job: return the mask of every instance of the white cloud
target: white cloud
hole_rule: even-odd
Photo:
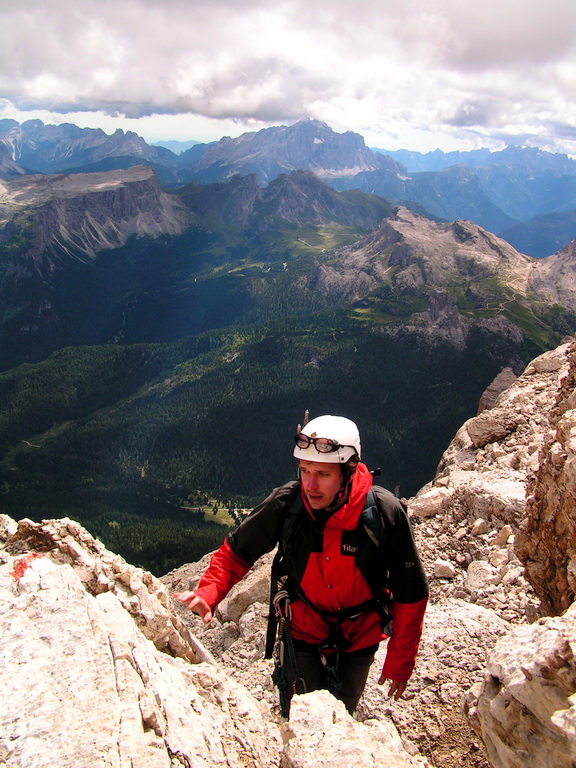
[[[165,126],[165,136],[205,140],[310,116],[324,120],[337,130],[354,130],[365,135],[369,144],[394,148],[418,140],[418,149],[472,147],[481,142],[492,147],[513,139],[571,152],[576,150],[572,127],[576,124],[576,112],[572,104],[576,74],[576,3],[572,0],[486,0],[481,5],[457,0],[437,0],[433,6],[423,0],[269,0],[80,0],[72,4],[59,0],[29,0],[0,7],[0,99],[5,99],[3,115],[54,115],[58,123],[64,119],[100,125],[109,121],[153,139],[149,131]],[[204,131],[185,137],[179,132],[187,129]]]

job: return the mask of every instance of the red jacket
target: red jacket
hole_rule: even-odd
[[[428,592],[426,579],[415,547],[409,522],[401,503],[385,489],[373,487],[377,503],[387,523],[388,550],[387,563],[381,563],[382,555],[368,539],[361,520],[367,492],[372,487],[372,476],[362,463],[353,476],[348,502],[329,517],[321,530],[304,498],[306,511],[300,515],[292,554],[287,557],[291,577],[296,578],[307,599],[323,612],[335,612],[358,605],[370,599],[373,594],[358,565],[359,556],[379,558],[377,566],[382,572],[382,584],[392,591],[394,599],[390,609],[393,620],[393,632],[389,641],[383,674],[392,680],[406,681],[412,673],[421,633]],[[298,490],[299,483],[289,483],[276,490],[253,512],[213,555],[209,566],[195,591],[214,609],[230,590],[247,572],[259,556],[273,549],[281,537],[286,514]],[[382,632],[380,616],[371,608],[353,619],[344,619],[340,626],[347,643],[346,651],[354,651],[376,645],[387,636]],[[327,639],[328,627],[317,611],[302,600],[292,600],[291,630],[293,638],[319,645]]]

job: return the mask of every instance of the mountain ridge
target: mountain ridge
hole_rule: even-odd
[[[222,180],[222,175],[256,173],[260,183],[267,183],[279,175],[291,170],[311,170],[322,178],[345,176],[353,176],[359,172],[393,167],[400,172],[402,168],[387,158],[376,155],[366,147],[363,137],[350,131],[339,135],[324,123],[316,120],[303,120],[289,127],[266,128],[254,133],[247,133],[235,139],[226,137],[210,145],[195,166],[195,171],[200,180]]]
[[[29,240],[29,247],[22,249],[24,257],[36,259],[52,250],[59,250],[70,253],[81,251],[85,257],[94,258],[99,251],[120,247],[133,235],[177,234],[183,230],[188,220],[183,207],[176,198],[163,192],[152,169],[142,166],[133,166],[125,171],[94,174],[35,176],[23,176],[3,184],[0,190],[0,228],[4,233],[2,239],[9,249],[12,238]]]
[[[9,300],[16,275],[33,280],[34,270],[45,280],[29,293],[37,295],[26,314],[38,314],[28,338],[39,338],[38,327],[51,334],[58,326],[56,297],[68,279],[85,285],[102,315],[122,317],[122,341],[155,342],[210,329],[210,323],[197,325],[185,302],[199,302],[197,318],[206,316],[205,300],[216,285],[233,292],[224,323],[256,323],[274,318],[275,292],[281,289],[286,303],[291,297],[313,312],[363,301],[354,311],[356,318],[375,316],[388,301],[404,319],[433,300],[446,321],[452,306],[459,323],[469,324],[466,318],[499,316],[524,329],[528,320],[537,336],[550,334],[546,318],[553,304],[568,319],[576,312],[574,268],[570,250],[565,249],[542,262],[516,252],[509,244],[469,221],[435,222],[400,206],[393,209],[384,199],[355,190],[337,192],[309,171],[294,171],[261,188],[255,176],[234,176],[228,183],[192,184],[169,193],[161,189],[152,169],[135,165],[130,169],[99,174],[27,176],[3,183],[0,198],[0,225],[5,259],[0,287],[7,299],[4,315],[12,317],[22,299]],[[161,328],[163,315],[188,313],[187,326],[155,336],[137,330],[136,316],[145,321],[146,307],[154,306],[155,296],[163,302],[152,311]],[[129,269],[111,293],[107,287],[115,272]],[[89,335],[92,344],[107,337]],[[97,279],[101,284],[97,291],[89,285]],[[75,289],[72,281],[63,298]],[[93,261],[95,269],[79,266]],[[308,290],[302,303],[302,285]]]
[[[337,189],[356,188],[385,197],[391,204],[420,205],[431,215],[449,220],[467,218],[504,237],[510,237],[530,255],[541,257],[553,253],[576,236],[576,178],[574,161],[568,157],[526,147],[511,147],[495,152],[484,150],[455,153],[436,152],[423,155],[403,150],[396,152],[369,149],[361,135],[351,132],[339,134],[320,121],[307,119],[289,126],[276,126],[205,144],[199,143],[179,155],[163,147],[150,146],[134,133],[118,130],[110,137],[98,129],[81,129],[71,125],[46,126],[40,121],[27,121],[21,125],[11,120],[0,120],[0,144],[10,152],[0,164],[0,177],[11,178],[19,173],[98,172],[144,163],[152,166],[164,187],[179,187],[194,181],[204,184],[225,182],[238,173],[245,175],[256,174],[260,185],[265,186],[279,175],[295,170],[310,170]],[[564,213],[562,228],[555,237],[550,232],[550,223],[545,216]],[[395,158],[404,158],[410,167],[410,171]]]

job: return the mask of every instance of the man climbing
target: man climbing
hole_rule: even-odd
[[[270,657],[275,646],[275,681],[279,687],[283,714],[287,716],[291,695],[328,687],[353,713],[363,691],[379,642],[389,636],[386,657],[378,683],[390,682],[387,694],[397,700],[404,692],[415,663],[428,595],[428,586],[403,503],[386,489],[372,485],[373,476],[361,460],[360,437],[355,423],[346,418],[327,415],[311,420],[295,437],[294,456],[298,463],[299,479],[275,489],[226,539],[214,555],[196,590],[178,593],[174,596],[208,623],[217,605],[250,569],[259,557],[279,545],[274,562],[271,613],[278,622],[278,637],[269,632],[266,656]]]

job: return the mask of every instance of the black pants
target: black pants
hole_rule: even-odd
[[[294,691],[294,682],[298,676],[304,681],[305,691],[300,683],[296,681],[295,692],[300,693],[323,689],[331,690],[338,699],[342,700],[350,714],[354,712],[364,689],[370,668],[378,646],[374,646],[349,653],[342,652],[338,653],[337,664],[335,654],[328,654],[327,659],[329,664],[334,667],[337,679],[337,691],[331,685],[329,677],[330,673],[329,669],[324,665],[319,649],[314,646],[301,644],[296,641],[295,649],[297,672],[293,669],[287,654],[285,654],[285,672],[288,685],[288,695],[290,699]]]

